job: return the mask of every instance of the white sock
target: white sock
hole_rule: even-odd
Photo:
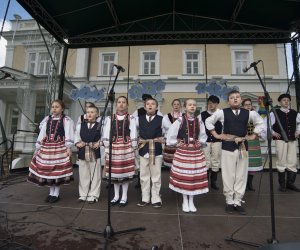
[[[58,197],[59,195],[60,190],[60,186],[55,186],[54,189],[55,187],[54,191],[53,196]]]
[[[55,196],[54,195],[55,186],[50,186],[50,191],[49,195],[51,196]]]
[[[129,185],[128,181],[127,183],[123,183],[122,186],[122,196],[121,200],[125,201],[126,203],[127,199],[127,194]]]
[[[188,196],[184,194],[183,193],[183,197],[182,210],[185,212],[189,212],[189,211]]]
[[[121,184],[114,184],[114,200],[119,200],[120,185]]]
[[[193,201],[194,197],[193,195],[189,195],[189,208],[191,212],[196,212],[197,210],[195,206]]]

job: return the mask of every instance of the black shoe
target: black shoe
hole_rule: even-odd
[[[154,203],[152,204],[153,208],[161,208],[162,207],[162,203],[160,202],[156,202],[158,203]]]
[[[278,172],[279,189],[279,191],[284,192],[286,192],[286,183],[285,176],[285,172]]]
[[[287,183],[286,188],[287,189],[292,190],[298,192],[300,192],[300,189],[293,184]]]
[[[216,183],[217,179],[218,172],[211,171],[210,177],[211,187],[211,188],[215,190],[219,190],[219,188]]]
[[[50,202],[50,200],[51,200],[53,196],[50,195],[49,194],[45,200],[45,202]]]
[[[116,200],[117,199],[114,199],[110,201],[111,206],[113,206],[119,203],[120,199]]]
[[[50,203],[54,203],[58,201],[59,201],[60,197],[58,196],[52,196],[52,197],[49,201]]]
[[[140,201],[137,205],[137,206],[142,207],[143,207],[147,205],[151,203],[149,202]]]
[[[233,213],[235,209],[233,204],[226,204],[225,208],[225,212],[229,214],[233,214]]]
[[[97,201],[98,200],[94,199],[87,202],[90,204],[93,204],[97,202]]]
[[[127,199],[125,202],[125,200],[121,200],[119,203],[119,207],[125,207],[128,203]]]
[[[246,190],[249,191],[255,191],[254,187],[253,189],[253,183],[252,185],[253,179],[254,176],[249,174],[248,173],[247,183]]]
[[[219,188],[216,184],[216,182],[211,182],[211,188],[215,190],[219,190]]]
[[[245,209],[241,206],[236,206],[234,207],[235,211],[236,211],[240,214],[242,215],[246,215],[247,213]]]
[[[294,184],[296,179],[296,174],[297,174],[296,172],[288,171],[287,172],[287,178],[286,189],[288,189],[298,192],[300,192],[300,189]]]

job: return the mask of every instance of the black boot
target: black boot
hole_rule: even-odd
[[[279,186],[279,191],[284,192],[286,192],[286,187],[285,176],[285,172],[279,172],[278,170],[278,179],[280,187]]]
[[[217,176],[218,172],[215,172],[211,170],[210,180],[211,182],[211,188],[215,190],[219,190],[219,188],[216,183],[217,179]]]
[[[252,184],[253,180],[253,178],[254,176],[250,174],[248,174],[247,185],[247,190],[250,191],[255,191],[255,189],[254,189]]]
[[[138,174],[137,181],[137,185],[136,183],[135,188],[141,188],[140,177],[140,171]]]
[[[287,181],[286,188],[297,192],[300,192],[300,189],[294,185],[296,178],[296,174],[297,174],[296,172],[288,171],[287,172]]]

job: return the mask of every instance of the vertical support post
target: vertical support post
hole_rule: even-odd
[[[297,110],[299,113],[300,105],[300,84],[299,65],[299,58],[297,45],[298,41],[297,39],[293,39],[291,44],[292,56],[293,65],[294,73],[294,78],[296,97]],[[300,161],[300,146],[299,149],[299,153],[298,151],[299,157],[299,163]],[[300,139],[298,139],[298,147],[300,144]]]
[[[68,47],[64,46],[63,49],[62,64],[61,62],[60,77],[59,85],[58,98],[59,100],[63,100],[63,94],[65,78],[65,74],[66,66],[68,51]]]
[[[291,45],[292,53],[292,57],[294,73],[294,78],[296,95],[297,109],[298,112],[300,108],[300,82],[299,65],[299,58],[297,45],[298,41],[297,39],[293,39]]]

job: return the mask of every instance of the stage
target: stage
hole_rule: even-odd
[[[135,227],[146,227],[146,231],[117,236],[117,240],[109,244],[109,249],[149,249],[156,244],[160,250],[185,249],[185,250],[202,249],[253,249],[255,248],[233,243],[228,243],[223,239],[230,235],[247,222],[250,222],[233,237],[240,240],[251,241],[260,244],[266,244],[266,240],[271,238],[270,204],[269,191],[269,176],[267,171],[255,176],[254,181],[255,192],[246,192],[245,199],[245,207],[249,215],[243,216],[236,214],[229,215],[225,213],[224,208],[225,203],[222,191],[211,191],[207,194],[197,196],[195,202],[198,212],[186,214],[182,212],[181,207],[182,198],[168,188],[168,182],[169,170],[163,170],[162,177],[162,188],[161,192],[163,204],[162,208],[156,209],[150,206],[140,207],[136,205],[141,198],[140,190],[134,188],[135,182],[129,186],[129,203],[125,208],[113,207],[111,217],[112,226],[115,231]],[[48,188],[44,187],[40,188],[25,182],[25,174],[0,183],[0,204],[1,208],[0,219],[1,224],[0,231],[0,249],[15,249],[11,243],[11,248],[2,247],[5,243],[3,239],[9,239],[35,249],[103,249],[105,240],[102,236],[76,231],[76,226],[96,230],[102,230],[106,227],[107,205],[107,194],[106,183],[102,182],[100,202],[93,204],[85,204],[80,214],[79,213],[83,203],[78,202],[78,169],[75,169],[75,182],[68,186],[61,187],[61,200],[53,205],[45,203],[44,200],[48,193]],[[276,218],[276,237],[281,243],[288,242],[300,241],[300,193],[289,191],[282,193],[278,192],[277,173],[274,173],[275,204]],[[260,177],[261,177],[261,190],[258,198],[258,192]],[[300,187],[300,174],[295,182]],[[218,178],[218,183],[221,187],[221,178]],[[74,221],[75,215],[79,216]],[[6,215],[3,211],[7,212],[7,220]]]

